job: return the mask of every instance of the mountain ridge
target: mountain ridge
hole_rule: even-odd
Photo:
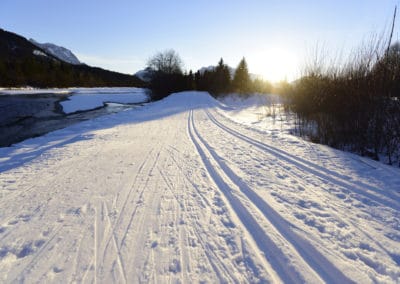
[[[76,65],[65,62],[61,60],[43,48],[34,44],[24,37],[15,33],[4,30],[0,28],[0,87],[22,87],[29,86],[42,88],[59,87],[140,87],[145,86],[145,83],[136,76],[124,74],[107,70],[97,67],[93,67],[83,64]]]
[[[60,60],[74,65],[78,65],[82,64],[77,57],[72,51],[62,46],[57,45],[52,43],[40,43],[35,40],[31,38],[28,40],[36,46],[39,47],[52,55]]]

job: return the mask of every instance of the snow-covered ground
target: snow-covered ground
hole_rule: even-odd
[[[186,91],[140,108],[88,121],[0,150],[0,282],[89,282],[108,283],[112,282],[195,283],[201,282],[346,283],[400,283],[400,170],[327,147],[306,142],[283,131],[274,130],[276,126],[260,130],[260,123],[251,123],[251,115],[231,102],[219,103],[206,93]]]
[[[81,111],[93,109],[104,106],[103,105],[108,102],[117,103],[141,103],[149,101],[149,97],[145,89],[137,88],[130,88],[129,92],[125,90],[121,92],[107,92],[105,89],[100,92],[92,92],[82,91],[78,92],[69,97],[67,101],[62,101],[61,103],[64,113],[72,113],[77,111]]]
[[[66,95],[70,95],[67,100],[61,102],[61,106],[63,107],[63,111],[68,114],[73,112],[91,110],[102,106],[106,103],[116,103],[127,104],[140,103],[149,101],[149,97],[147,93],[147,89],[130,87],[110,88],[104,87],[102,88],[60,88],[46,89],[24,88],[18,88],[12,89],[0,88],[0,95],[34,95],[43,94]]]
[[[128,87],[110,87],[88,88],[82,88],[78,87],[70,88],[55,88],[43,89],[37,88],[28,87],[24,88],[0,88],[0,95],[24,95],[47,94],[112,94],[129,93],[133,93],[144,90],[140,88]]]
[[[73,90],[66,88],[61,88],[43,89],[39,89],[27,87],[25,88],[0,88],[0,95],[25,95],[46,94],[71,94]]]

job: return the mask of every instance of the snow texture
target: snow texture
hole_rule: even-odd
[[[54,44],[50,43],[39,43],[32,39],[29,41],[38,47],[41,48],[47,52],[60,60],[74,65],[78,65],[82,64],[79,60],[70,50],[65,48],[65,47],[58,46]]]
[[[47,94],[114,94],[131,93],[135,93],[145,91],[144,89],[129,87],[124,87],[112,88],[108,87],[90,88],[59,88],[41,89],[29,87],[22,88],[0,88],[0,95],[24,95]]]
[[[125,103],[123,104],[132,103],[140,103],[147,102],[149,99],[145,89],[135,88],[130,88],[127,90],[122,90],[108,93],[106,89],[105,92],[100,92],[97,90],[89,90],[92,92],[87,92],[83,90],[67,98],[69,99],[61,102],[62,107],[64,113],[71,113],[79,111],[83,111],[97,108],[102,106],[106,103]]]
[[[37,56],[41,56],[48,57],[46,56],[48,55],[43,52],[39,50],[35,50],[34,49],[33,54]]]
[[[140,70],[133,75],[137,77],[140,79],[145,82],[150,82],[153,76],[154,72],[151,68],[150,69],[149,67],[142,70]]]
[[[0,150],[0,282],[39,282],[130,283],[141,282],[164,283],[354,283],[400,283],[400,171],[382,164],[304,141],[272,126],[261,129],[262,124],[252,124],[250,115],[233,100],[220,103],[204,92],[185,92],[172,95],[163,100],[135,109],[83,122]],[[251,110],[258,104],[247,103]]]

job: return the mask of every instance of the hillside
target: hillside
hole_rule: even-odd
[[[204,92],[182,92],[140,108],[88,121],[0,150],[0,282],[9,283],[35,282],[46,283],[348,283],[400,283],[400,191],[400,171],[377,162],[363,159],[354,155],[304,141],[279,130],[266,132],[232,121],[230,117],[246,110],[220,103]]]
[[[135,76],[123,74],[85,65],[75,65],[64,62],[60,60],[40,47],[35,45],[22,36],[0,29],[0,87],[14,87],[29,86],[45,88],[50,87],[66,87],[79,86],[83,87],[120,86],[132,86],[139,87],[143,86],[143,82]]]
[[[30,42],[39,47],[60,60],[70,64],[77,65],[82,64],[79,60],[69,49],[50,43],[40,43],[36,41],[33,39],[29,39]]]

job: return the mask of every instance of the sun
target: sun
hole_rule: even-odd
[[[257,74],[261,75],[264,79],[274,83],[284,80],[288,80],[289,81],[294,80],[298,71],[298,61],[295,55],[291,52],[287,50],[283,49],[274,48],[270,48],[261,52],[259,52],[252,57],[251,63],[249,63],[251,72]]]

